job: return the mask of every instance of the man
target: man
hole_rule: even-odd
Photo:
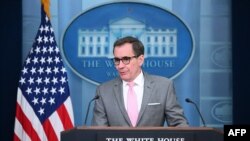
[[[120,77],[102,84],[103,85],[98,86],[96,93],[100,98],[95,101],[94,114],[92,124],[94,126],[129,126],[133,127],[146,126],[163,126],[165,121],[167,122],[168,126],[188,126],[188,124],[181,108],[177,101],[174,88],[172,81],[166,78],[158,76],[150,75],[142,71],[142,67],[144,60],[144,46],[138,39],[129,36],[117,40],[114,44],[113,52],[114,56],[114,63]]]

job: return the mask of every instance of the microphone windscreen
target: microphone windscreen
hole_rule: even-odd
[[[192,102],[189,98],[186,98],[185,101],[189,103],[193,103]]]

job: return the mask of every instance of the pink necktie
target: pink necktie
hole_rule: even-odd
[[[127,98],[127,111],[131,122],[134,128],[136,125],[136,124],[138,116],[138,111],[137,98],[133,88],[134,86],[134,82],[129,82],[128,84],[129,88]]]

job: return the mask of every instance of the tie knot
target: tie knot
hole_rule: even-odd
[[[132,87],[136,84],[132,81],[130,82],[128,82],[128,86],[131,87]]]

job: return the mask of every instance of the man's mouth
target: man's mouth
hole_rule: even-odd
[[[120,75],[125,75],[127,73],[125,72],[120,72],[119,71]]]

